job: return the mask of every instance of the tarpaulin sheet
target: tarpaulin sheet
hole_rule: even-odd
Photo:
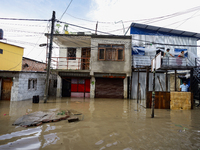
[[[37,126],[42,124],[43,123],[52,122],[56,122],[61,120],[65,120],[75,115],[81,115],[83,114],[79,112],[74,110],[59,110],[51,109],[49,110],[43,111],[39,111],[28,114],[21,117],[16,120],[13,124],[14,125],[26,127],[33,126]]]

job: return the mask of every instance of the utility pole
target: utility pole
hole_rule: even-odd
[[[96,27],[95,34],[97,35],[98,22],[97,20]]]
[[[46,79],[45,89],[44,98],[44,103],[48,102],[47,101],[48,93],[49,82],[50,68],[51,61],[52,49],[53,36],[54,30],[55,16],[55,11],[53,11],[52,18],[51,32],[50,39],[49,49],[48,62],[47,68]]]
[[[153,85],[152,98],[152,104],[151,108],[152,108],[151,118],[154,118],[154,113],[155,99],[155,69],[154,67],[153,74]]]

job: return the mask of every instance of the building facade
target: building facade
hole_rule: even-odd
[[[0,100],[20,101],[22,100],[31,99],[34,95],[44,96],[46,75],[46,64],[32,59],[23,57],[23,48],[11,44],[5,43],[0,42],[0,61],[1,59],[0,68]],[[57,75],[53,74],[50,75],[49,90],[49,95],[51,96],[55,96],[56,94],[57,82]]]
[[[162,62],[161,69],[156,72],[155,85],[155,91],[177,91],[178,88],[181,82],[179,78],[175,83],[175,78],[173,78],[175,70],[178,78],[179,70],[191,70],[191,67],[196,65],[197,51],[197,42],[200,38],[200,34],[196,33],[178,30],[147,25],[145,24],[132,23],[130,29],[130,33],[132,37],[132,66],[133,70],[132,75],[131,99],[137,99],[139,89],[141,92],[141,98],[146,100],[146,91],[152,91],[153,79],[152,73],[149,73],[149,87],[150,88],[146,89],[147,81],[147,76],[146,69],[147,67],[151,68],[151,61],[157,54],[161,52]],[[167,57],[169,58],[163,57],[164,53],[169,47],[170,53],[175,57]],[[180,58],[181,62],[177,56],[182,52],[180,51],[184,51],[184,58]],[[184,73],[180,73],[181,75]]]
[[[118,36],[96,35],[61,35],[57,34],[59,35],[54,35],[54,42],[60,47],[59,53],[59,57],[53,57],[51,62],[56,62],[53,67],[55,72],[59,75],[58,79],[57,94],[58,97],[79,97],[102,98],[127,98],[128,88],[128,82],[127,78],[131,75],[131,36]]]
[[[22,71],[0,71],[0,90],[1,88],[0,96],[0,100],[20,101],[23,100],[31,99],[34,97],[32,96],[38,95],[41,97],[45,96],[44,95],[46,78],[46,72],[42,72]],[[49,90],[49,94],[50,96],[54,96],[56,95],[57,81],[57,75],[50,74]]]

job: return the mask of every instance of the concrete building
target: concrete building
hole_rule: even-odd
[[[21,100],[31,99],[34,95],[44,96],[46,73],[45,68],[46,70],[46,64],[32,59],[23,57],[23,48],[18,46],[6,43],[0,42],[0,96],[0,100],[20,101]],[[57,80],[57,76],[55,74],[51,74],[50,76],[49,89],[49,95],[54,96],[56,95]]]
[[[31,99],[33,96],[38,95],[41,97],[44,96],[45,86],[46,72],[42,72],[22,71],[0,71],[0,89],[2,89],[0,93],[0,100],[20,101],[22,100]],[[58,76],[50,74],[49,96],[50,95],[55,95],[56,93],[56,84],[53,82],[56,82],[56,77]]]
[[[120,36],[98,35],[80,35],[58,34],[54,34],[54,41],[59,47],[59,57],[52,57],[52,62],[56,62],[53,67],[55,72],[59,75],[57,82],[57,97],[79,97],[102,98],[127,98],[128,94],[128,79],[131,75],[131,36]]]

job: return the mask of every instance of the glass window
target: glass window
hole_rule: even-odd
[[[100,44],[99,47],[104,48],[111,48],[112,46],[113,45],[105,44]]]
[[[100,60],[115,61],[119,61],[117,60],[124,61],[124,45],[113,45],[111,44],[109,48],[105,43],[105,45],[101,44],[99,46],[99,55],[98,59]],[[101,48],[104,47],[106,48]]]
[[[119,48],[123,49],[125,47],[122,45],[112,45],[113,48]]]
[[[0,54],[3,54],[3,49],[0,49]]]
[[[68,48],[67,54],[68,60],[76,60],[76,48]]]
[[[119,49],[118,52],[118,60],[123,60],[123,50]]]
[[[104,49],[99,49],[99,59],[104,59],[105,58],[104,55]]]

